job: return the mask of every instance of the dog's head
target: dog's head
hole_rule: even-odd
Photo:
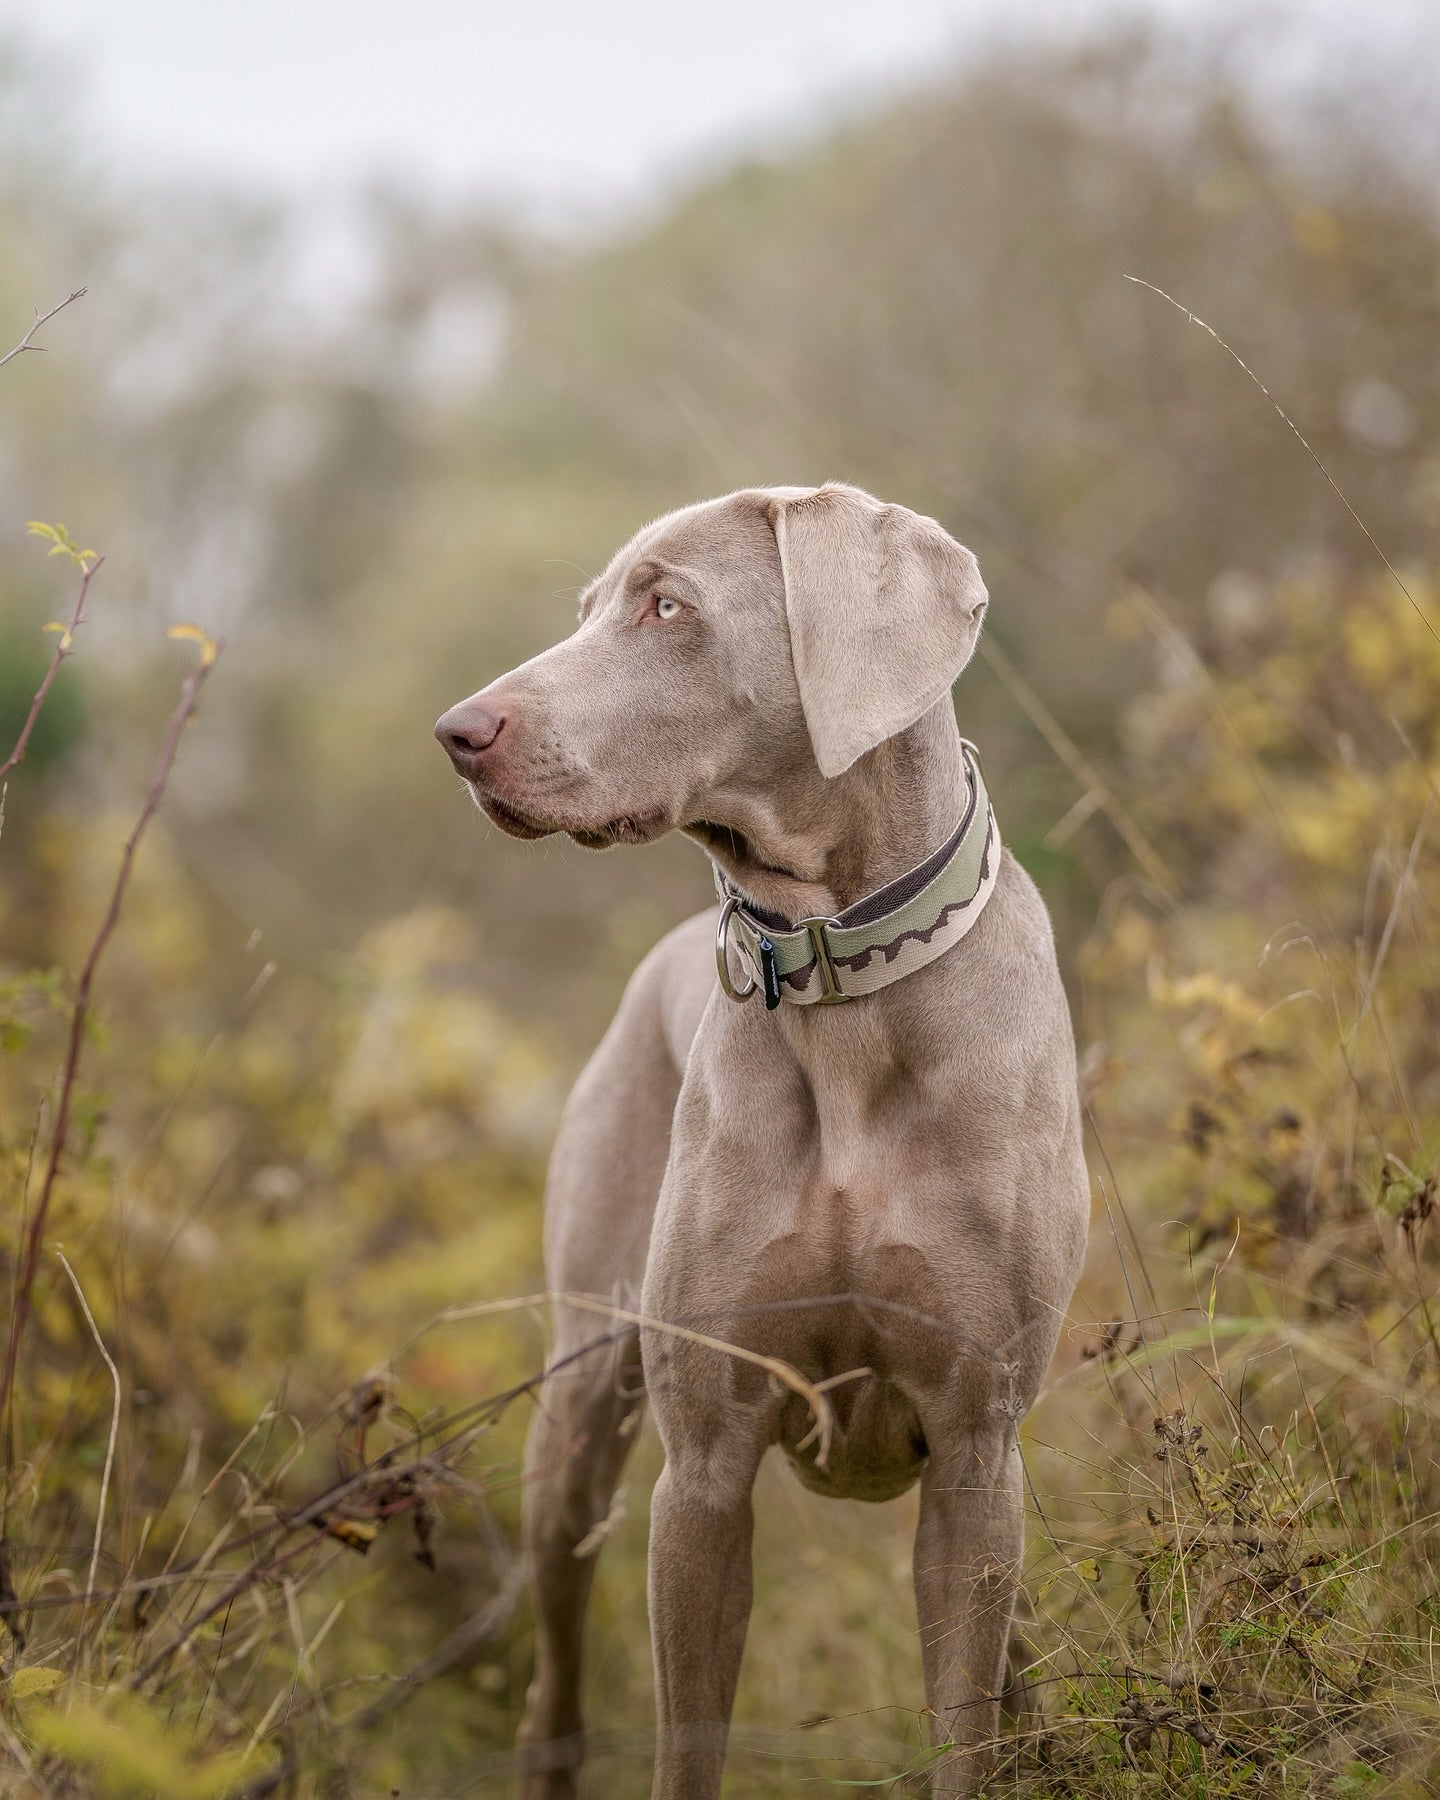
[[[679,827],[712,847],[784,843],[805,808],[878,745],[904,731],[942,700],[973,652],[988,599],[974,557],[934,521],[848,486],[831,483],[817,489],[749,489],[668,515],[641,530],[583,592],[578,629],[571,636],[448,710],[435,732],[487,816],[511,835],[529,839],[564,831],[587,848],[646,841]]]

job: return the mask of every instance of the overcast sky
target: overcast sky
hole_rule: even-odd
[[[305,194],[379,173],[452,193],[513,195],[565,207],[621,207],[674,187],[744,144],[771,145],[807,131],[834,109],[934,75],[998,36],[1041,36],[1118,14],[1162,15],[1188,24],[1255,14],[1252,0],[873,0],[380,0],[0,0],[0,31],[45,52],[80,96],[77,110],[95,147],[123,168],[213,177]],[[1432,0],[1273,0],[1289,44],[1342,68],[1349,38],[1423,36],[1440,7]]]

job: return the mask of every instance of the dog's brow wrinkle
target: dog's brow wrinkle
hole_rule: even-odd
[[[625,592],[637,595],[646,588],[653,584],[675,576],[678,572],[669,564],[656,556],[647,556],[640,559],[627,574],[624,584]]]

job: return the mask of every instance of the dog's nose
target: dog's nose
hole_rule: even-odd
[[[435,735],[462,773],[469,773],[476,759],[492,746],[505,725],[505,714],[477,700],[467,700],[450,709],[436,722]]]

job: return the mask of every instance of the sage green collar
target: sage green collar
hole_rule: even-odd
[[[921,864],[830,918],[809,918],[793,924],[753,906],[716,866],[716,885],[722,904],[715,945],[721,986],[732,1000],[742,1000],[759,990],[771,1011],[784,1000],[799,1005],[839,1003],[862,997],[907,976],[938,958],[973,927],[993,890],[1001,861],[998,833],[975,746],[962,740],[969,793],[961,820],[949,838]],[[748,985],[735,985],[730,959],[733,950],[745,965]]]

